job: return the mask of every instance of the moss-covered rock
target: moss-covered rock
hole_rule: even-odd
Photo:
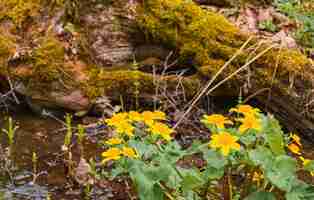
[[[0,20],[7,18],[11,20],[15,23],[16,26],[21,27],[25,20],[31,17],[37,16],[41,8],[41,0],[4,0],[0,2]]]

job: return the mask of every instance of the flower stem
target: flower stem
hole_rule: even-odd
[[[228,173],[228,179],[229,193],[229,200],[232,200],[233,196],[232,186],[231,173],[231,168],[229,168]]]

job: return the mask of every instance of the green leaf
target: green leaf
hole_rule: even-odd
[[[148,170],[143,164],[142,166],[140,162],[137,162],[137,165],[133,165],[135,166],[130,170],[130,176],[133,182],[135,183],[139,197],[141,200],[145,200],[149,199],[154,200],[164,200],[164,195],[159,185],[157,185],[158,181],[157,182],[156,178],[152,178],[152,176],[149,176],[151,172],[149,168]],[[144,168],[145,169],[147,170],[145,172]]]
[[[314,186],[306,184],[306,183],[299,181],[294,185],[294,186],[290,192],[286,193],[285,197],[286,199],[287,200],[310,200],[314,199]]]
[[[269,168],[271,166],[273,159],[273,155],[271,151],[267,148],[262,146],[258,146],[257,149],[256,149],[249,151],[249,158],[253,163],[256,166],[260,166],[265,169]]]
[[[163,156],[162,154],[161,159],[165,160],[168,163],[175,163],[181,158],[185,155],[186,155],[186,153],[176,141],[172,141],[174,142],[167,143],[166,145],[163,145]]]
[[[157,150],[156,146],[145,142],[134,140],[129,140],[128,143],[129,146],[136,149],[140,157],[144,158],[145,159],[151,158],[154,155],[152,154],[156,154]]]
[[[267,116],[267,118],[263,120],[267,124],[263,125],[265,126],[264,130],[265,134],[265,138],[266,142],[270,147],[272,151],[275,155],[281,155],[285,154],[284,145],[283,132],[279,123],[276,119],[271,116]]]
[[[183,177],[183,179],[181,183],[183,192],[184,191],[187,191],[192,190],[201,186],[206,182],[202,179],[202,178],[201,174],[198,169],[192,168],[188,169],[184,169],[180,168],[182,169],[178,169]]]
[[[191,146],[187,149],[186,153],[190,155],[193,154],[200,152],[202,148],[206,147],[208,150],[208,146],[203,144],[200,140],[194,140]]]
[[[273,193],[261,191],[260,192],[256,192],[251,194],[243,200],[276,200],[276,199]]]
[[[244,145],[248,146],[252,144],[256,141],[256,135],[252,130],[252,133],[248,133],[244,134],[241,135],[240,140]]]
[[[266,168],[265,171],[266,176],[269,181],[276,186],[282,190],[289,192],[292,188],[294,184],[297,179],[296,176],[297,164],[296,160],[288,156],[284,155],[283,156],[279,156],[275,158],[276,159],[272,161],[272,165],[270,168]]]
[[[203,179],[205,180],[220,179],[224,174],[224,168],[215,168],[210,166],[206,166],[208,167],[202,172]]]
[[[212,167],[218,169],[225,168],[223,167],[227,164],[227,160],[219,153],[211,149],[207,149],[203,151],[204,158],[206,161],[207,162],[207,166]]]

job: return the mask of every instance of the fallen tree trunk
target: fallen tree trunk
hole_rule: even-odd
[[[237,73],[221,88],[226,91],[234,91],[233,95],[239,94],[240,89],[245,86],[246,91],[245,95],[249,96],[256,93],[254,97],[261,102],[261,104],[267,105],[267,110],[276,115],[288,129],[292,131],[296,130],[302,134],[314,140],[312,134],[314,133],[313,102],[314,69],[313,62],[297,50],[291,50],[278,47],[275,47],[264,53],[261,53],[272,44],[261,43],[255,40],[238,56],[229,65],[219,76],[219,81],[224,79],[247,63],[253,58],[260,54],[260,58]],[[249,36],[242,33],[225,19],[222,16],[203,10],[195,4],[189,1],[153,0],[147,0],[140,12],[142,12],[139,18],[140,25],[147,34],[150,40],[160,42],[177,49],[179,55],[182,60],[193,58],[193,63],[197,67],[200,77],[212,78],[220,69],[235,53],[240,47],[249,37]],[[226,86],[230,89],[225,90]]]

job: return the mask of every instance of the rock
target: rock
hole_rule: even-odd
[[[92,54],[93,59],[100,65],[108,66],[117,65],[129,61],[133,56],[134,46],[128,34],[132,31],[134,23],[134,14],[131,14],[134,2],[130,1],[125,1],[121,5],[118,1],[109,6],[93,7],[89,5],[87,7],[90,9],[82,11],[83,15],[81,17],[82,24],[86,32],[88,43],[90,47]]]

